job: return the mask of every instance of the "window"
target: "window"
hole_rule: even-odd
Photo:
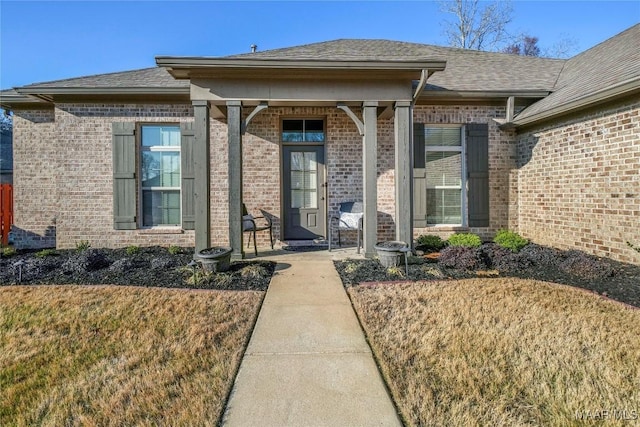
[[[141,193],[140,206],[142,221],[142,226],[147,227],[165,225],[179,225],[181,221],[181,198],[180,194],[181,180],[181,162],[180,157],[181,143],[179,126],[159,125],[142,125],[141,132],[140,177],[141,175],[140,189]]]
[[[282,142],[325,142],[324,122],[322,119],[285,119],[282,123]]]
[[[462,127],[424,127],[425,143],[426,205],[426,215],[427,225],[464,225],[465,187],[464,177],[465,157]]]

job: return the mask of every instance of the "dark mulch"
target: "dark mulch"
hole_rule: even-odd
[[[193,259],[193,248],[182,248],[178,254],[172,254],[164,247],[141,247],[137,253],[123,249],[88,249],[83,251],[71,250],[57,250],[54,254],[42,257],[37,256],[39,251],[22,251],[13,256],[0,258],[0,285],[31,284],[66,284],[95,285],[102,284],[183,288],[242,290],[266,290],[275,269],[275,263],[266,261],[252,261],[232,262],[229,271],[205,276],[200,275],[194,286],[191,279],[194,270],[186,265]]]
[[[469,278],[476,277],[514,277],[552,282],[582,288],[624,303],[640,307],[640,266],[622,263],[608,259],[592,256],[580,251],[564,251],[530,243],[517,254],[491,243],[487,243],[476,249],[451,247],[443,249],[437,262],[430,262],[422,257],[411,257],[407,276],[404,265],[390,270],[384,268],[375,260],[357,260],[335,261],[335,266],[345,286],[351,286],[366,282],[382,282]]]

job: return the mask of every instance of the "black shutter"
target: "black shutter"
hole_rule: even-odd
[[[114,229],[123,230],[131,230],[136,229],[136,158],[135,123],[125,122],[123,123],[112,123],[113,180],[113,209]]]
[[[181,189],[182,211],[182,228],[186,230],[191,230],[195,229],[195,176],[194,153],[195,133],[192,122],[181,123]]]
[[[417,228],[427,227],[426,181],[425,158],[426,158],[425,147],[425,131],[423,123],[414,123],[413,136],[413,226]]]
[[[489,207],[489,183],[488,124],[481,124],[473,123],[466,125],[467,184],[468,192],[467,196],[468,204],[468,225],[471,227],[488,227],[490,222]]]

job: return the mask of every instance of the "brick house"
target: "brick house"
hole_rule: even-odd
[[[156,57],[158,67],[35,84],[0,92],[2,107],[14,111],[15,244],[20,247],[73,247],[82,239],[95,246],[116,247],[132,245],[232,246],[234,259],[243,257],[242,205],[273,218],[276,238],[282,241],[327,237],[327,218],[335,214],[341,201],[364,201],[364,252],[372,257],[374,242],[389,239],[408,241],[421,234],[447,235],[465,229],[489,238],[502,227],[514,230],[538,243],[564,248],[574,248],[628,262],[640,261],[625,241],[640,243],[640,25],[635,26],[568,60],[527,57],[383,40],[340,40],[224,57]]]

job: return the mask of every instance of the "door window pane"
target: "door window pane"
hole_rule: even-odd
[[[306,208],[313,209],[317,208],[317,165],[315,152],[291,152],[290,162],[291,166],[290,178],[291,194],[291,208]]]

